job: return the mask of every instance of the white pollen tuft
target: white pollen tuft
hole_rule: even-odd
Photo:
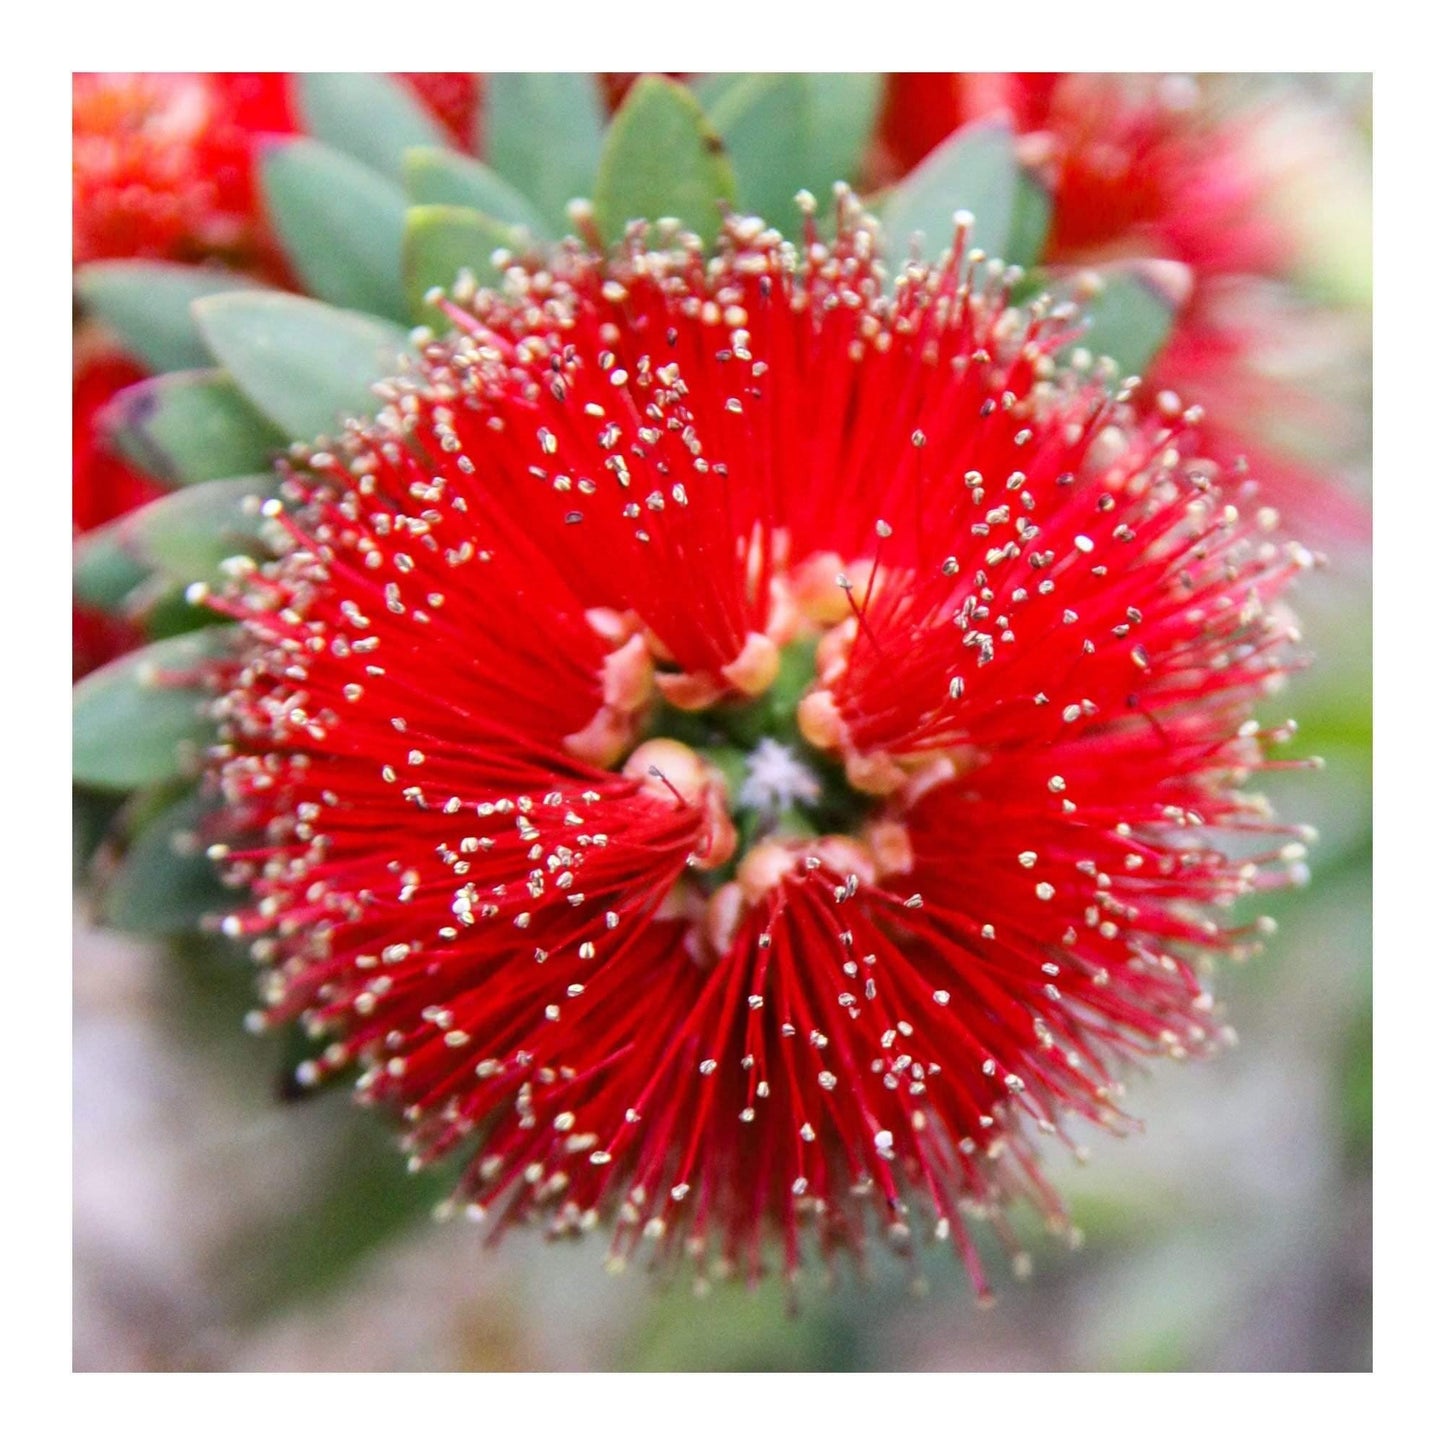
[[[747,757],[745,778],[737,796],[738,803],[745,808],[782,812],[798,802],[815,803],[821,794],[821,785],[813,771],[798,759],[791,748],[771,738],[763,738]]]

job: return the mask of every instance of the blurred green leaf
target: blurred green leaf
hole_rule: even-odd
[[[810,96],[807,78],[798,74],[755,74],[738,77],[707,110],[707,118],[722,138],[736,178],[738,208],[760,216],[783,231],[793,231],[800,218],[794,197],[801,186],[816,184],[806,163],[810,132]]]
[[[196,303],[195,314],[208,345],[246,395],[293,438],[307,441],[335,433],[343,419],[373,414],[380,404],[372,389],[373,383],[397,373],[410,343],[405,330],[374,317],[345,311],[306,298],[277,294],[219,296]]]
[[[239,553],[258,553],[259,507],[247,503],[275,495],[278,479],[269,473],[245,477],[220,479],[197,484],[159,499],[123,517],[115,525],[129,554],[175,583],[202,581],[214,585],[222,580],[221,562]]]
[[[269,1105],[274,1096],[269,1081],[261,1076],[267,1057],[277,1052],[273,1039],[258,1037],[244,1027],[246,1016],[257,1004],[258,969],[245,943],[216,933],[185,930],[170,935],[163,956],[166,966],[164,1024],[176,1033],[188,1048],[203,1050],[214,1064],[225,1058],[242,1061],[243,1071],[236,1075],[248,1092],[254,1090],[254,1098]]]
[[[1053,195],[1040,176],[1026,166],[1019,171],[1009,236],[1002,254],[1008,263],[1028,268],[1037,262],[1047,240],[1052,225]]]
[[[405,321],[407,310],[401,282],[401,245],[406,199],[400,187],[349,156],[305,137],[272,142],[262,158],[261,174],[268,215],[289,261],[310,294],[334,305]]]
[[[497,248],[514,248],[521,239],[514,230],[471,208],[445,205],[413,206],[408,213],[404,247],[404,273],[413,315],[419,322],[442,328],[451,326],[446,317],[425,301],[426,295],[435,286],[449,293],[463,270],[470,272],[480,286],[496,285],[502,277],[490,258]]]
[[[760,215],[786,233],[797,234],[802,222],[794,198],[800,189],[808,189],[826,208],[835,182],[857,180],[863,148],[873,126],[881,91],[881,77],[875,74],[799,73],[758,73],[707,77],[695,90],[710,122],[722,137],[736,179],[738,208]]]
[[[595,79],[588,73],[495,73],[487,76],[483,128],[492,170],[534,203],[552,232],[570,200],[592,195],[602,149],[605,113]]]
[[[117,611],[127,595],[147,576],[147,566],[128,548],[123,518],[86,534],[77,540],[73,549],[72,591],[77,600],[109,612]]]
[[[875,73],[808,73],[805,77],[810,99],[806,163],[808,176],[816,178],[809,182],[821,201],[834,181],[858,182],[865,146],[874,129],[883,90],[883,77]]]
[[[1094,269],[1102,288],[1087,304],[1088,326],[1081,340],[1097,356],[1108,356],[1118,364],[1120,378],[1145,375],[1152,361],[1172,333],[1177,313],[1187,299],[1191,284],[1188,268],[1168,260],[1127,261]]]
[[[555,217],[548,223],[526,197],[481,162],[453,151],[416,147],[406,152],[404,176],[407,195],[412,204],[468,207],[506,225],[520,227],[539,240],[559,235]]]
[[[120,391],[100,415],[98,424],[126,459],[165,483],[185,484],[266,470],[288,440],[246,400],[230,378],[218,370],[171,372]]]
[[[705,112],[711,114],[712,110],[732,88],[747,81],[753,73],[749,72],[711,72],[692,77],[688,83],[699,104]]]
[[[219,270],[150,261],[100,261],[77,270],[75,285],[82,304],[114,333],[127,353],[153,373],[160,373],[206,367],[212,362],[189,309],[193,300],[229,291],[256,288],[259,284],[245,277]]]
[[[227,1261],[243,1311],[253,1318],[273,1315],[338,1287],[352,1272],[388,1242],[423,1222],[455,1182],[446,1169],[411,1175],[396,1148],[391,1130],[378,1118],[356,1108],[352,1099],[339,1092],[309,1098],[301,1107],[329,1113],[335,1152],[316,1203],[288,1219],[286,1229],[266,1228],[247,1233],[236,1241]]]
[[[183,747],[198,748],[213,735],[213,727],[200,710],[208,695],[205,689],[187,680],[224,646],[225,634],[217,628],[156,642],[124,656],[83,678],[73,689],[73,775],[77,782],[99,788],[130,789],[179,777],[184,768]]]
[[[132,933],[160,935],[195,929],[203,917],[224,912],[235,896],[220,883],[215,864],[207,857],[199,833],[211,806],[192,791],[150,820],[130,841],[119,866],[105,890],[100,904],[103,921]]]
[[[444,132],[405,86],[387,75],[359,73],[304,73],[297,76],[298,103],[308,131],[320,141],[366,165],[390,179],[400,181],[403,176],[404,155],[411,146],[441,147],[447,144]]]
[[[208,606],[191,602],[187,596],[188,583],[157,573],[153,573],[127,596],[124,610],[127,617],[139,622],[149,640],[157,641],[206,628],[222,627],[228,625],[223,618]]]
[[[887,194],[880,217],[896,263],[921,235],[921,255],[930,262],[950,246],[955,230],[954,215],[961,210],[971,212],[975,219],[969,234],[969,246],[981,249],[991,257],[1005,257],[1013,226],[1019,176],[1014,133],[1007,123],[990,119],[965,127],[940,144]]]
[[[657,76],[645,76],[633,86],[606,135],[598,177],[595,201],[598,227],[608,240],[620,239],[629,220],[675,217],[709,243],[717,236],[721,223],[720,201],[731,205],[735,197],[735,184],[722,142],[707,122],[697,101],[683,86]]]
[[[108,836],[117,814],[124,803],[124,795],[107,791],[96,791],[82,787],[73,787],[72,793],[72,885],[80,885],[85,879],[97,852]]]
[[[787,1295],[779,1282],[772,1278],[753,1290],[734,1280],[712,1289],[701,1299],[681,1280],[658,1299],[624,1368],[649,1371],[807,1372],[868,1369],[865,1316],[836,1297],[812,1298],[796,1316],[790,1316]]]

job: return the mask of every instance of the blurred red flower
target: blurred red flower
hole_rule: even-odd
[[[1053,222],[1041,259],[1046,264],[1089,264],[1127,257],[1162,257],[1184,262],[1201,274],[1273,273],[1287,264],[1291,248],[1284,233],[1264,217],[1259,203],[1264,179],[1246,154],[1244,123],[1225,124],[1201,111],[1193,82],[1184,77],[1037,73],[995,74],[893,74],[888,81],[879,135],[888,167],[897,175],[909,169],[962,124],[1004,113],[1023,137],[1026,160],[1049,176],[1054,197]]]
[[[1039,260],[1046,266],[1090,266],[1129,258],[1160,257],[1187,263],[1194,275],[1192,294],[1178,316],[1174,336],[1145,379],[1153,392],[1171,391],[1204,408],[1203,434],[1213,455],[1247,457],[1247,473],[1294,524],[1315,540],[1359,542],[1369,531],[1367,508],[1324,469],[1292,455],[1276,436],[1279,419],[1311,408],[1322,431],[1333,425],[1329,411],[1303,387],[1278,379],[1259,360],[1300,331],[1299,310],[1283,303],[1266,278],[1284,276],[1294,259],[1295,243],[1264,202],[1271,181],[1250,144],[1264,111],[1242,111],[1226,118],[1200,102],[1195,82],[1184,76],[1028,73],[998,74],[908,73],[889,76],[874,159],[880,180],[904,174],[960,126],[994,115],[1005,115],[1020,135],[1020,158],[1047,178],[1054,198],[1051,228]]]
[[[222,259],[242,268],[264,270],[276,263],[259,210],[253,164],[253,143],[258,132],[291,128],[283,75],[142,74],[78,74],[73,79],[73,251],[75,263],[114,258],[185,260]]]
[[[72,531],[77,537],[160,495],[162,489],[155,481],[136,470],[108,450],[98,432],[95,418],[116,392],[143,378],[144,373],[117,352],[80,347],[73,373],[73,440]],[[109,616],[97,609],[77,604],[73,609],[73,678],[78,678],[143,640],[137,626]]]

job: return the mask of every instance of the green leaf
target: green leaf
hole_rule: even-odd
[[[449,1164],[416,1176],[406,1171],[385,1121],[368,1111],[358,1110],[344,1090],[318,1096],[308,1090],[300,1106],[318,1114],[319,1137],[327,1140],[326,1170],[314,1207],[300,1211],[281,1228],[269,1221],[246,1228],[227,1241],[219,1257],[221,1280],[228,1285],[243,1318],[263,1318],[284,1313],[301,1303],[324,1298],[369,1261],[374,1261],[409,1231],[420,1227],[453,1189],[457,1168]]]
[[[975,219],[969,238],[970,248],[979,247],[990,256],[1003,256],[1010,240],[1019,175],[1013,130],[1003,121],[985,120],[964,128],[939,145],[890,192],[880,215],[896,262],[906,256],[916,236],[921,236],[922,257],[931,261],[949,247],[954,234],[954,215],[961,210],[970,211]]]
[[[275,495],[278,480],[271,474],[206,481],[154,501],[118,520],[120,544],[128,555],[172,581],[183,583],[203,581],[213,585],[222,581],[221,563],[241,552],[254,555],[260,551],[259,534],[262,523],[258,502]]]
[[[533,202],[551,229],[557,226],[569,200],[591,196],[602,149],[605,113],[595,80],[590,74],[560,73],[494,73],[487,78],[483,126],[492,170]]]
[[[737,203],[741,209],[758,215],[783,230],[792,230],[801,217],[793,198],[800,187],[812,183],[806,164],[811,124],[811,99],[807,77],[797,74],[756,74],[739,77],[707,111],[707,118],[723,140],[736,179]]]
[[[200,712],[207,692],[190,681],[201,664],[220,653],[228,630],[210,629],[156,642],[129,654],[84,677],[73,689],[73,772],[76,782],[96,787],[125,790],[180,777],[186,766],[182,748],[198,749],[213,735],[212,725]]]
[[[736,177],[739,208],[757,213],[782,230],[796,234],[801,228],[801,216],[793,199],[802,187],[826,204],[836,180],[851,181],[857,178],[863,146],[872,130],[881,93],[881,77],[871,74],[765,74],[707,76],[695,89],[699,100],[724,142]]]
[[[152,574],[125,599],[125,615],[141,624],[148,640],[155,641],[222,625],[221,618],[209,607],[192,601],[187,597],[188,585],[161,574]]]
[[[634,85],[606,135],[595,198],[597,221],[603,236],[610,240],[620,239],[629,220],[675,217],[710,244],[719,231],[722,217],[719,201],[732,205],[735,198],[734,178],[722,142],[706,120],[696,99],[682,86],[657,76],[645,76]]]
[[[92,531],[77,539],[73,551],[72,592],[76,600],[110,612],[117,611],[128,594],[147,577],[147,566],[128,548],[123,525],[127,519],[123,518]]]
[[[288,439],[248,402],[230,378],[218,370],[174,372],[120,391],[99,417],[99,424],[126,459],[165,483],[184,484],[267,470]]]
[[[322,142],[396,181],[402,180],[405,151],[414,146],[438,147],[447,145],[445,133],[406,87],[387,75],[356,73],[308,73],[297,76],[300,109],[308,131]]]
[[[220,882],[215,863],[207,857],[198,833],[211,806],[192,791],[147,822],[129,843],[120,865],[99,903],[102,919],[112,926],[139,934],[168,934],[196,929],[204,917],[225,911],[235,895]]]
[[[190,313],[190,303],[203,297],[259,285],[248,278],[221,270],[150,261],[98,261],[76,272],[76,289],[83,306],[115,333],[127,353],[155,374],[208,366],[211,360]]]
[[[124,795],[111,792],[97,792],[76,786],[72,792],[72,884],[79,887],[86,882],[96,855],[108,838],[118,812],[125,802]]]
[[[1036,264],[1048,238],[1053,216],[1053,197],[1049,188],[1037,173],[1026,167],[1020,168],[1008,241],[1002,255],[1007,262],[1027,268]]]
[[[731,89],[750,78],[750,72],[712,72],[690,78],[689,85],[699,104],[707,114],[711,115],[714,109]]]
[[[293,438],[306,441],[336,432],[343,419],[374,414],[379,404],[371,386],[401,369],[409,343],[405,330],[374,317],[341,310],[306,298],[272,293],[219,296],[195,303],[196,320],[209,347],[249,399]]]
[[[1180,263],[1160,260],[1141,260],[1092,268],[1102,287],[1086,306],[1088,321],[1082,341],[1096,356],[1110,356],[1118,366],[1120,377],[1143,376],[1172,332],[1178,311],[1187,299],[1193,282],[1189,269]]]
[[[261,173],[268,214],[289,261],[311,294],[335,305],[401,320],[408,315],[401,282],[401,243],[406,201],[401,188],[354,159],[308,138],[274,141],[263,157]]]
[[[806,169],[810,186],[821,201],[834,181],[843,180],[853,183],[859,179],[864,148],[875,127],[883,90],[883,77],[875,73],[811,73],[805,76],[810,98]]]
[[[555,224],[549,225],[526,198],[483,163],[453,151],[416,147],[406,152],[404,176],[406,192],[413,205],[442,205],[468,207],[507,225],[521,227],[539,239],[552,239],[561,233]]]
[[[510,228],[477,211],[464,207],[437,205],[415,206],[409,211],[404,246],[404,273],[414,315],[419,322],[444,328],[450,325],[445,316],[427,303],[425,297],[434,286],[449,292],[464,269],[481,285],[496,285],[501,275],[490,259],[497,248],[516,248],[524,238]]]

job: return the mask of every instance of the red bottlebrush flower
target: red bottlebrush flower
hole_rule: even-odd
[[[266,1018],[298,1017],[333,1038],[307,1078],[358,1063],[362,1097],[401,1111],[418,1164],[463,1151],[462,1199],[502,1227],[536,1216],[563,1234],[607,1224],[620,1262],[643,1242],[755,1277],[777,1256],[791,1273],[812,1234],[823,1253],[863,1251],[869,1234],[950,1236],[980,1290],[987,1288],[966,1218],[983,1215],[1008,1240],[1004,1206],[1022,1197],[1063,1223],[1035,1144],[1076,1117],[1117,1129],[1114,1075],[1133,1056],[1206,1054],[1225,1034],[1203,976],[1208,954],[1246,946],[1211,910],[1287,874],[1293,849],[1239,783],[1263,758],[1250,705],[1288,669],[1292,630],[1272,604],[1307,554],[1264,538],[1213,485],[1214,465],[1194,451],[1191,413],[1143,415],[1054,359],[1066,322],[1019,310],[963,266],[964,236],[943,269],[913,268],[890,289],[869,220],[843,201],[836,242],[794,249],[756,220],[730,220],[714,261],[689,239],[649,252],[640,229],[611,257],[577,245],[450,310],[460,335],[431,344],[380,415],[291,478],[285,549],[220,606],[242,620],[244,641],[221,689],[217,765],[232,842],[216,850],[253,901],[224,924],[269,964]]]
[[[1289,249],[1279,228],[1265,220],[1261,203],[1266,178],[1248,158],[1242,130],[1204,117],[1187,77],[1036,74],[898,74],[889,77],[879,135],[889,171],[902,174],[960,126],[994,114],[1005,114],[1023,136],[1026,159],[1050,173],[1054,198],[1053,222],[1041,259],[1047,264],[1088,264],[1127,257],[1161,257],[1182,261],[1202,274],[1274,272],[1287,262]]]
[[[103,349],[98,351],[83,341],[78,349],[89,354],[78,356],[73,376],[73,463],[72,518],[74,535],[83,534],[161,495],[163,489],[153,479],[129,466],[106,446],[96,427],[97,416],[119,391],[143,379],[146,373],[120,354]]]
[[[1242,129],[1203,118],[1191,81],[1180,76],[1157,80],[1075,75],[1061,78],[1051,91],[1042,122],[1052,140],[1052,162],[1057,168],[1055,212],[1044,258],[1056,262],[1088,262],[1114,255],[1154,255],[1184,261],[1200,275],[1277,272],[1288,263],[1290,249],[1282,229],[1269,219],[1262,205],[1264,177],[1248,156]]]
[[[247,121],[269,125],[285,113],[269,77],[189,74],[82,74],[73,78],[73,253],[76,264],[109,258],[226,259],[247,268],[273,264],[259,215],[252,165],[253,130]]]
[[[224,110],[228,120],[253,135],[292,133],[299,128],[292,97],[292,74],[285,72],[250,73],[222,72],[207,74],[207,81],[224,96]]]
[[[1046,107],[1039,98],[1050,90],[1059,76],[1005,73],[899,72],[886,75],[877,132],[878,150],[873,159],[879,182],[890,181],[906,173],[963,124],[1000,113],[1007,115],[1020,130],[1036,130]]]
[[[81,335],[73,376],[72,532],[77,537],[159,496],[163,490],[154,480],[130,466],[108,449],[95,424],[98,414],[118,391],[142,379],[144,373],[125,358],[102,348],[98,352],[88,337]],[[73,677],[77,679],[142,641],[140,631],[130,623],[84,605],[73,606]]]
[[[1185,262],[1195,274],[1191,297],[1179,315],[1170,344],[1154,363],[1147,378],[1153,391],[1183,394],[1206,409],[1205,447],[1221,459],[1247,453],[1260,492],[1309,538],[1358,542],[1370,532],[1367,510],[1346,488],[1269,439],[1274,420],[1306,408],[1316,411],[1321,432],[1335,424],[1327,409],[1269,373],[1258,361],[1299,329],[1296,318],[1257,289],[1252,307],[1232,305],[1244,279],[1278,275],[1291,263],[1293,246],[1264,201],[1270,178],[1248,145],[1258,115],[1222,120],[1199,104],[1193,82],[1184,77],[1036,73],[1032,74],[903,74],[890,76],[878,138],[884,175],[906,171],[962,124],[1003,113],[1021,134],[1020,149],[1027,162],[1048,174],[1053,194],[1052,226],[1039,260],[1046,265],[1087,266],[1129,258],[1160,257]]]
[[[1192,295],[1171,336],[1150,368],[1147,395],[1182,394],[1204,410],[1198,433],[1205,451],[1249,480],[1306,540],[1357,545],[1371,534],[1369,504],[1340,481],[1330,480],[1290,451],[1299,438],[1337,435],[1339,420],[1332,406],[1304,379],[1319,363],[1307,359],[1303,367],[1291,352],[1317,357],[1343,349],[1321,313],[1290,304],[1278,287],[1262,279],[1218,277]]]

